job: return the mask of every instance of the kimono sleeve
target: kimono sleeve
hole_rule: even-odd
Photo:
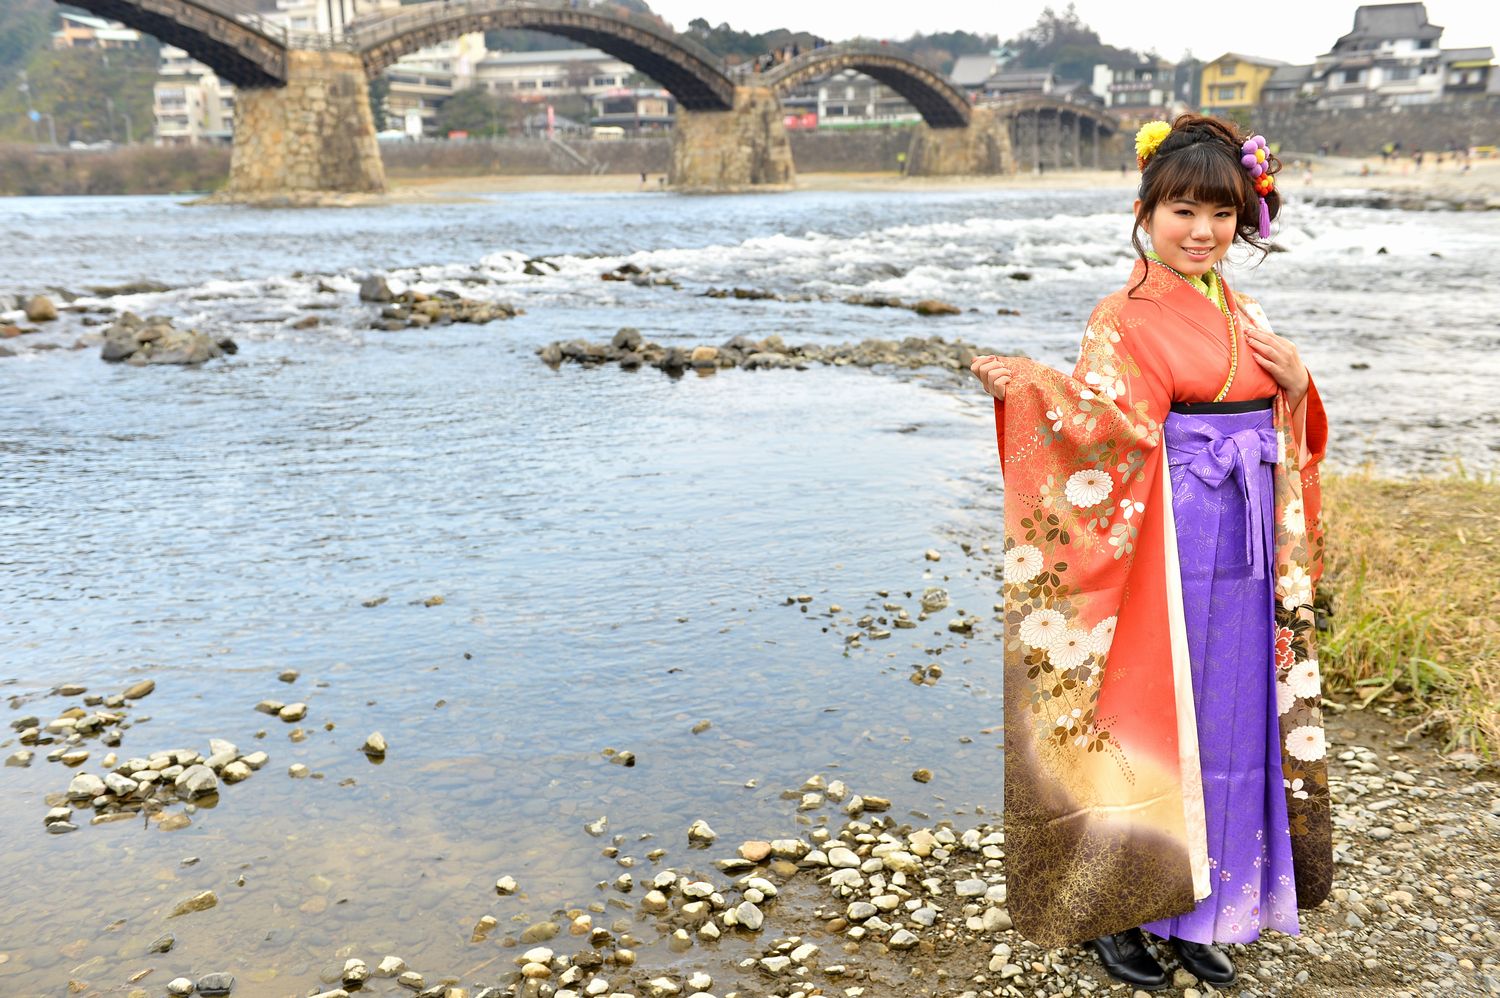
[[[1288,465],[1299,472],[1301,489],[1298,504],[1292,508],[1301,510],[1308,542],[1308,572],[1314,584],[1321,578],[1323,567],[1324,532],[1323,528],[1320,477],[1320,465],[1326,453],[1329,430],[1327,416],[1315,381],[1310,373],[1308,391],[1296,407],[1290,410],[1289,424],[1291,445],[1296,452],[1288,455]],[[1235,297],[1243,312],[1260,328],[1273,331],[1263,309],[1256,300],[1238,292]]]
[[[1196,744],[1181,734],[1193,717],[1180,705],[1184,687],[1172,630],[1167,579],[1177,571],[1164,516],[1162,425],[1172,397],[1165,365],[1120,317],[1121,296],[1111,296],[1092,315],[1072,377],[1032,361],[1018,361],[1003,405],[996,405],[997,433],[1005,478],[1004,622],[1005,816],[1011,911],[1017,931],[1043,946],[1069,944],[1190,910],[1196,898],[1201,837],[1202,807]]]

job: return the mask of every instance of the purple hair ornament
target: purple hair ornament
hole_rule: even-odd
[[[1275,188],[1274,176],[1269,171],[1269,150],[1264,136],[1257,134],[1244,141],[1241,147],[1241,163],[1251,178],[1253,187],[1258,197],[1259,235],[1261,239],[1268,239],[1271,233],[1269,208],[1265,197]]]

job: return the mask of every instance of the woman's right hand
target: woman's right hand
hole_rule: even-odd
[[[986,392],[1000,400],[1004,399],[1007,386],[1014,375],[1014,368],[1009,359],[991,355],[975,356],[971,364],[971,371],[981,382]]]

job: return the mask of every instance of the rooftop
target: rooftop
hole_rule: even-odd
[[[1415,39],[1421,41],[1435,42],[1441,37],[1443,29],[1428,22],[1425,3],[1416,2],[1360,6],[1356,11],[1353,30],[1340,38],[1335,44],[1333,51],[1337,52],[1351,48],[1361,43],[1371,43],[1401,39]]]

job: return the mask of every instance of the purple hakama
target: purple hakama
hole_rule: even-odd
[[[1271,410],[1187,415],[1173,411],[1165,427],[1204,794],[1211,892],[1189,912],[1142,926],[1153,934],[1201,943],[1252,942],[1267,928],[1299,934],[1288,814],[1283,780],[1274,658],[1275,505],[1273,474],[1278,451]]]

